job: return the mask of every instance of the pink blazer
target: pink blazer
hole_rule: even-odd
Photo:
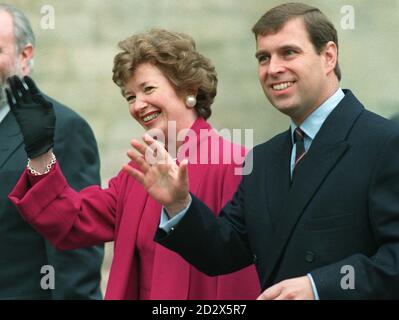
[[[39,178],[31,176],[25,171],[9,197],[29,223],[59,249],[71,249],[94,245],[108,241],[114,241],[114,254],[105,299],[255,299],[260,293],[259,282],[253,265],[232,274],[215,277],[210,277],[198,271],[175,253],[155,243],[153,238],[159,223],[161,206],[149,196],[141,185],[123,171],[110,180],[108,188],[103,190],[97,186],[91,186],[78,193],[69,186],[60,169],[57,165],[48,175]],[[199,117],[192,128],[199,136],[200,130],[206,130],[211,134],[204,138],[194,141],[199,148],[198,159],[201,153],[206,152],[210,163],[212,154],[219,150],[219,164],[190,164],[189,171],[190,191],[209,206],[214,212],[218,212],[234,194],[241,177],[234,174],[234,170],[238,165],[222,163],[222,154],[238,152],[243,155],[246,151],[240,146],[234,145],[218,136],[206,121]],[[211,138],[219,143],[211,145]]]

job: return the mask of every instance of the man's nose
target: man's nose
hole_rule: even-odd
[[[285,70],[284,62],[282,60],[275,56],[274,56],[270,58],[269,66],[268,67],[268,71],[269,75],[273,76],[278,74],[284,72]]]

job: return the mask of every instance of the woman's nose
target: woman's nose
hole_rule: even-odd
[[[135,112],[141,113],[148,105],[148,102],[146,100],[139,96],[136,96],[136,99],[134,103],[134,108]]]

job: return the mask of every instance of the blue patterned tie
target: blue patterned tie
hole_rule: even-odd
[[[296,166],[298,162],[302,159],[306,152],[305,153],[304,140],[304,133],[298,126],[294,131],[294,142],[296,145],[295,165]]]

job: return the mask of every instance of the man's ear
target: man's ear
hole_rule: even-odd
[[[338,57],[338,49],[336,45],[333,41],[329,41],[325,46],[325,47],[322,52],[322,54],[324,58],[324,63],[326,74],[327,75],[328,75],[335,70],[334,69],[337,63]]]
[[[21,69],[22,75],[25,76],[30,74],[31,70],[29,63],[29,62],[33,57],[34,48],[33,47],[31,44],[27,44],[29,45],[26,45],[18,57]]]

